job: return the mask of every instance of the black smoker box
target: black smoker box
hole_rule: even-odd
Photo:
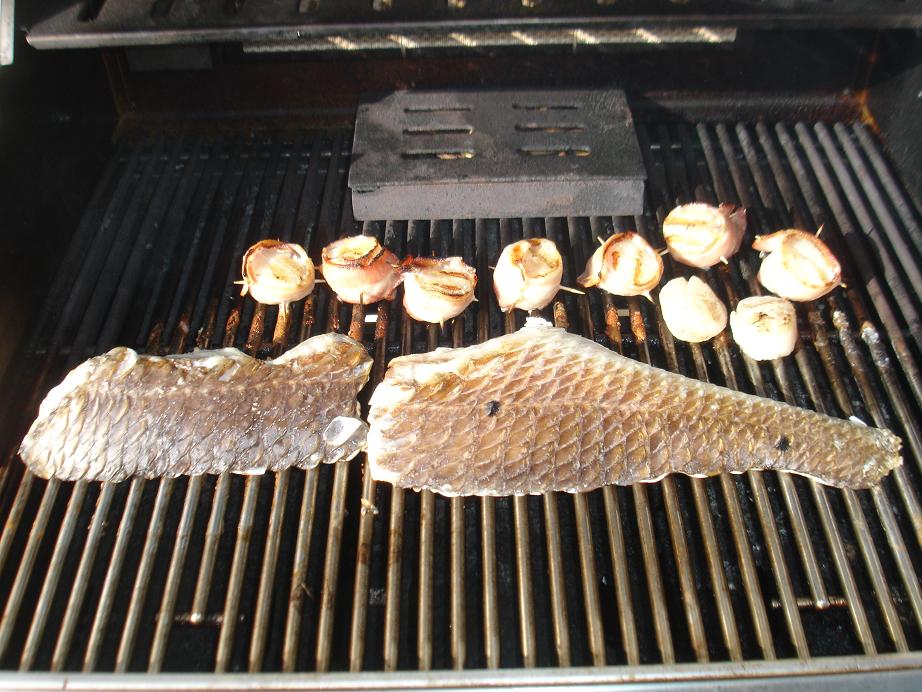
[[[628,215],[642,212],[644,171],[631,116],[623,91],[505,91],[476,92],[400,92],[380,98],[365,98],[358,108],[349,179],[355,218],[365,220],[402,217],[443,218]]]
[[[0,689],[513,689],[557,686],[919,688],[922,668],[922,328],[922,274],[921,1],[823,0],[291,0],[65,0],[1,2],[0,74]],[[797,308],[800,337],[795,354],[774,363],[749,361],[726,334],[696,346],[672,339],[654,302],[591,291],[559,294],[541,316],[629,357],[720,385],[892,429],[903,439],[904,466],[872,491],[845,491],[771,472],[709,478],[667,477],[656,483],[532,497],[452,498],[395,489],[364,474],[364,458],[305,471],[98,483],[47,481],[29,473],[15,452],[43,397],[76,364],[119,345],[155,355],[234,346],[258,358],[272,357],[313,335],[341,331],[361,341],[375,361],[361,405],[395,356],[481,342],[519,328],[526,316],[498,311],[490,274],[504,245],[524,238],[549,237],[564,257],[563,285],[572,287],[600,239],[630,229],[662,249],[662,220],[674,206],[695,201],[746,206],[749,225],[742,251],[727,264],[698,273],[664,256],[664,282],[676,276],[703,278],[728,306],[758,290],[753,236],[784,228],[817,229],[843,264],[845,287]],[[247,247],[267,237],[300,243],[316,262],[327,243],[354,234],[373,235],[398,256],[460,256],[478,272],[477,301],[442,328],[413,321],[397,300],[363,308],[344,305],[322,284],[286,318],[240,294],[240,259]]]

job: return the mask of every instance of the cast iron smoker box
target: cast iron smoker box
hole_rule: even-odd
[[[545,91],[493,90],[489,91],[403,91],[375,97],[364,96],[358,109],[349,179],[355,219],[405,219],[541,217],[636,215],[642,213],[645,172],[632,118],[624,93],[617,90],[580,91],[574,90]]]

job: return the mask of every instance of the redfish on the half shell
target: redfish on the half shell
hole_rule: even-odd
[[[372,395],[369,419],[368,460],[372,478],[407,488],[427,489],[446,495],[506,495],[588,491],[605,485],[655,481],[673,472],[696,476],[772,469],[800,474],[834,486],[858,488],[873,486],[900,463],[900,439],[890,432],[709,384],[637,362],[539,319],[530,318],[520,331],[470,347],[397,357]]]

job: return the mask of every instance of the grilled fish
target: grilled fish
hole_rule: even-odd
[[[446,495],[506,495],[588,491],[604,485],[654,481],[672,472],[704,477],[726,471],[775,470],[800,474],[834,486],[860,488],[873,486],[900,463],[900,439],[892,433],[683,377],[621,356],[596,343],[531,317],[520,331],[474,346],[395,358],[371,399],[368,459],[372,477],[406,488],[427,489]]]
[[[308,339],[272,361],[260,361],[232,348],[161,357],[141,355],[122,346],[82,363],[48,394],[19,450],[23,460],[37,476],[74,480],[118,481],[133,476],[155,477],[230,472],[252,474],[294,466],[305,468],[354,457],[365,445],[367,426],[358,416],[360,411],[356,396],[368,379],[372,361],[360,343],[340,334],[326,334]]]

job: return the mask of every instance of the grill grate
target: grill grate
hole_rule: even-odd
[[[922,649],[922,519],[918,499],[920,458],[917,294],[919,218],[862,124],[642,124],[637,128],[649,179],[646,215],[640,217],[354,222],[346,192],[349,132],[287,133],[217,137],[193,135],[124,139],[100,183],[37,325],[33,354],[7,385],[4,445],[17,443],[44,392],[78,361],[121,342],[159,353],[231,343],[263,356],[327,328],[363,337],[375,356],[374,382],[394,355],[479,340],[517,328],[523,317],[499,314],[490,296],[489,269],[504,244],[522,236],[548,235],[568,259],[564,282],[571,284],[598,236],[634,227],[658,245],[661,218],[677,201],[739,201],[750,209],[751,233],[792,225],[818,227],[846,265],[849,289],[800,309],[802,340],[797,356],[769,366],[745,361],[725,336],[700,346],[673,343],[652,305],[639,299],[562,295],[546,316],[632,357],[741,389],[892,427],[906,440],[905,465],[874,492],[838,491],[783,473],[665,481],[574,496],[451,499],[391,489],[362,477],[360,462],[259,477],[224,476],[100,485],[36,480],[15,460],[2,468],[0,664],[7,669],[67,671],[336,671],[606,665],[794,659],[910,652]],[[277,330],[277,311],[239,298],[233,285],[243,248],[268,235],[301,241],[314,255],[337,234],[359,232],[374,234],[399,254],[459,254],[479,269],[481,300],[443,331],[404,319],[399,303],[378,305],[370,314],[341,305],[322,287]],[[730,302],[756,289],[750,252],[706,276]]]

